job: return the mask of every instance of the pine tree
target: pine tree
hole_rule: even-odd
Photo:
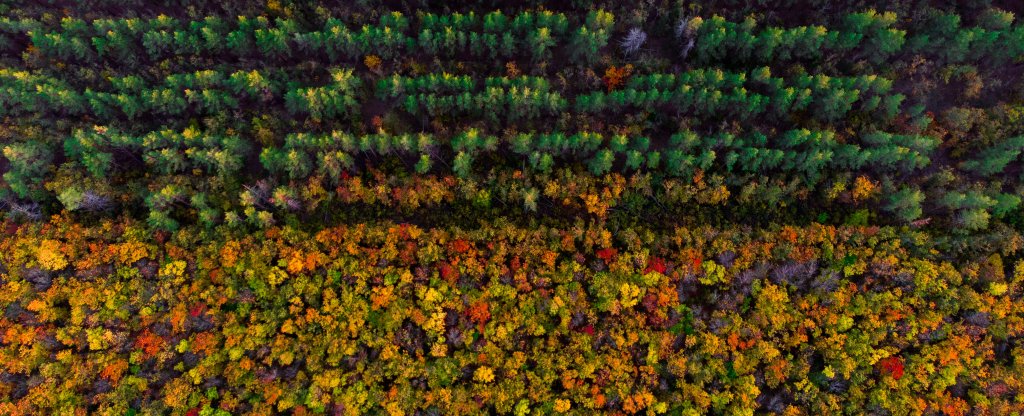
[[[530,156],[530,162],[532,167],[538,171],[544,173],[550,173],[552,168],[554,164],[554,160],[551,154],[544,152],[538,152],[534,151]]]
[[[607,44],[614,26],[614,16],[610,13],[600,10],[589,12],[585,25],[579,27],[574,34],[570,43],[570,49],[574,60],[587,64],[591,64],[599,58],[600,52]]]
[[[598,151],[590,161],[588,166],[591,173],[595,175],[602,175],[610,171],[614,162],[615,157],[613,151],[606,149]]]
[[[530,212],[537,212],[537,204],[539,197],[539,190],[531,187],[525,190],[523,195],[524,201],[524,209]]]
[[[625,169],[630,170],[639,170],[642,166],[645,160],[644,154],[640,151],[636,150],[629,150],[626,153]]]
[[[415,166],[415,171],[420,174],[424,174],[428,173],[432,166],[432,162],[430,156],[426,154],[422,154],[419,159]]]
[[[17,142],[9,144],[3,147],[3,155],[10,164],[8,171],[2,175],[4,180],[13,192],[20,198],[30,198],[34,199],[40,197],[41,185],[46,177],[46,173],[50,166],[53,156],[52,152],[42,141],[30,141],[28,142]]]
[[[889,198],[889,203],[885,208],[893,213],[897,218],[904,222],[910,222],[919,218],[923,212],[921,204],[924,200],[924,195],[919,189],[912,187],[904,186],[897,191],[892,193]]]
[[[460,151],[456,156],[453,162],[453,170],[459,177],[464,179],[469,178],[472,174],[472,168],[473,158],[472,154]]]
[[[556,43],[552,36],[549,28],[545,27],[540,27],[530,33],[527,39],[527,41],[531,48],[534,62],[539,62],[549,58],[551,54],[550,50]]]
[[[991,214],[987,210],[980,208],[976,208],[974,209],[968,209],[960,211],[956,216],[956,222],[968,230],[980,230],[988,227]]]

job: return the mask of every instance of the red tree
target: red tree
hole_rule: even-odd
[[[884,374],[891,375],[895,380],[899,380],[904,375],[904,364],[902,359],[898,357],[892,356],[879,361],[880,371]]]

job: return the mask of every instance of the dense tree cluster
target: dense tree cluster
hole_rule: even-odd
[[[785,413],[964,413],[971,409],[1000,414],[1021,410],[1015,394],[1023,387],[1015,361],[1024,325],[1024,262],[1009,263],[1000,253],[959,265],[939,258],[929,233],[882,227],[784,226],[756,234],[734,228],[608,229],[598,224],[524,229],[499,220],[466,232],[387,223],[324,228],[314,234],[288,227],[272,227],[255,234],[185,228],[169,238],[155,237],[139,222],[106,222],[100,227],[84,227],[59,216],[44,224],[9,228],[1,250],[3,263],[22,265],[6,274],[0,368],[5,374],[0,390],[9,398],[0,408],[11,414],[67,413],[86,408],[98,413],[479,413],[708,413],[743,414],[755,410]]]

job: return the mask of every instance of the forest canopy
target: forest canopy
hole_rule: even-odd
[[[1018,414],[1024,408],[1024,246],[1024,6],[1011,1],[709,0],[493,2],[227,0],[93,0],[0,3],[0,414],[216,415],[664,414],[668,415],[839,414]]]

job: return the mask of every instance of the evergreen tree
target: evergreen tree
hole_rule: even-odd
[[[923,212],[921,205],[924,200],[924,194],[918,189],[913,187],[905,186],[890,195],[889,199],[889,203],[885,208],[893,213],[897,218],[904,222],[910,222],[919,218]]]
[[[464,179],[469,178],[472,174],[472,168],[473,158],[472,154],[460,151],[456,156],[453,162],[453,170],[459,177]]]
[[[420,174],[424,174],[428,173],[432,166],[432,162],[430,156],[426,154],[422,154],[419,159],[415,166],[415,171]]]
[[[602,175],[610,171],[614,162],[615,157],[613,151],[606,149],[598,151],[590,161],[588,166],[591,173],[595,175]]]

